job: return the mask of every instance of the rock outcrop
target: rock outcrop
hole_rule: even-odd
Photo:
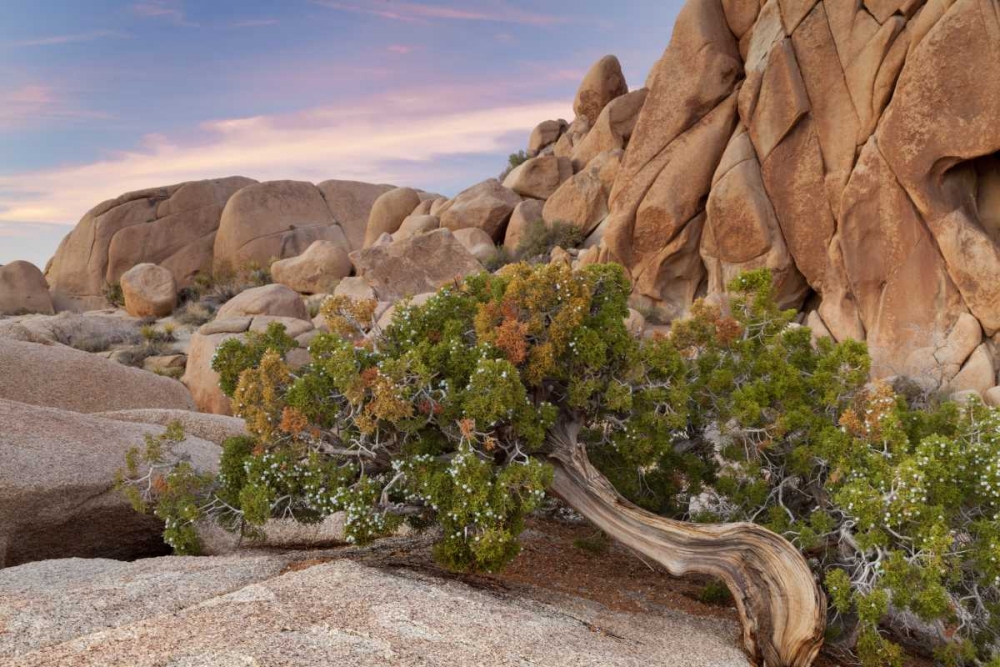
[[[255,181],[240,176],[220,179],[191,182],[128,193],[93,207],[62,242],[45,272],[56,310],[84,310],[105,307],[103,292],[106,285],[117,283],[123,273],[137,264],[152,263],[169,269],[180,287],[189,286],[197,272],[211,271],[213,263],[213,247],[223,208],[234,193]]]
[[[94,354],[55,345],[45,345],[0,338],[0,399],[14,400],[33,405],[44,406],[85,413],[144,408],[157,408],[193,410],[194,406],[191,395],[183,385],[175,380],[135,368],[127,367]]]
[[[239,294],[220,308],[217,314],[217,319],[221,320],[262,315],[278,317],[296,318],[302,320],[309,320],[308,311],[300,295],[294,290],[279,284],[273,284],[247,290]]]
[[[621,261],[631,271],[637,302],[659,309],[665,318],[682,316],[698,293],[720,291],[728,278],[743,269],[767,265],[774,271],[784,305],[800,306],[811,291],[819,300],[818,317],[834,337],[867,339],[878,376],[904,372],[907,355],[948,336],[963,312],[974,315],[988,336],[1000,329],[1000,239],[996,234],[1000,121],[1000,15],[994,2],[971,0],[948,2],[789,3],[772,0],[760,4],[689,0],[678,17],[670,45],[650,76],[650,86],[610,198],[610,215],[601,258]]]
[[[465,190],[444,205],[438,213],[441,227],[452,230],[473,227],[483,230],[495,240],[500,240],[506,225],[515,207],[521,201],[521,197],[511,190],[505,187],[497,179],[488,179]]]
[[[0,399],[0,568],[41,559],[74,557],[97,558],[131,558],[165,554],[169,551],[162,541],[162,523],[151,516],[136,513],[122,494],[113,489],[114,473],[124,466],[126,452],[133,447],[142,446],[146,434],[159,434],[164,427],[120,422],[58,409],[41,407]],[[189,456],[195,468],[206,472],[216,470],[220,453],[218,445],[190,437],[178,446],[178,452]]]
[[[352,266],[348,253],[341,245],[328,241],[315,241],[301,255],[278,261],[271,265],[271,272],[275,282],[288,287],[300,293],[313,294],[330,292],[339,280],[350,275]]]
[[[129,563],[106,560],[58,560],[29,564],[0,572],[0,623],[9,628],[0,638],[0,657],[8,667],[139,665],[257,665],[294,663],[298,667],[415,665],[547,665],[555,667],[618,667],[666,663],[674,667],[747,667],[746,659],[729,639],[738,631],[729,621],[694,617],[683,613],[637,614],[617,611],[588,600],[545,592],[536,593],[537,598],[500,595],[459,582],[406,571],[387,571],[340,559],[324,563],[297,563],[291,555],[275,554],[250,557],[176,557],[147,559]]]
[[[52,314],[54,311],[48,285],[43,274],[35,265],[25,261],[16,261],[0,266],[0,315],[9,315],[31,313]]]

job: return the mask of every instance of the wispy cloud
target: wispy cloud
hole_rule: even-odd
[[[111,30],[99,30],[93,32],[59,35],[55,35],[7,42],[5,45],[13,47],[33,47],[46,46],[95,41],[107,38],[129,39],[130,35],[119,31]]]
[[[178,26],[193,27],[199,27],[199,24],[189,21],[183,7],[183,3],[178,0],[147,0],[134,3],[131,7],[133,13],[143,17],[167,20]]]
[[[394,53],[404,55],[412,53],[416,48],[408,45],[395,44],[388,47],[387,48],[388,51]]]
[[[66,100],[51,86],[33,83],[6,90],[0,89],[0,131],[15,129],[37,124],[50,120],[72,121],[104,119],[109,119],[111,115],[101,112],[78,108]]]
[[[244,28],[265,27],[279,24],[279,19],[249,19],[245,20],[237,21],[231,24],[233,28]]]
[[[436,20],[479,21],[543,26],[579,22],[573,17],[552,15],[533,12],[520,9],[501,1],[485,3],[487,6],[481,8],[465,7],[461,8],[435,4],[378,0],[372,0],[362,3],[347,3],[334,0],[312,0],[316,4],[333,10],[374,15],[387,19],[418,23],[430,23]]]
[[[63,223],[73,221],[98,202],[130,190],[188,180],[239,174],[259,179],[297,178],[316,181],[334,177],[379,182],[428,183],[435,178],[436,161],[448,157],[509,152],[512,134],[522,140],[541,119],[564,116],[569,110],[564,102],[539,102],[509,105],[475,106],[477,96],[461,90],[426,88],[370,98],[355,104],[317,108],[290,115],[226,119],[203,124],[195,141],[179,141],[159,135],[148,137],[140,147],[87,164],[0,176],[0,222]]]

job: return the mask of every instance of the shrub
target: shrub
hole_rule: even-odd
[[[499,176],[499,180],[503,181],[510,172],[528,160],[529,157],[526,151],[520,149],[520,151],[510,154],[508,158],[508,163],[507,165]]]
[[[309,522],[344,510],[348,539],[361,544],[393,530],[402,521],[441,526],[435,556],[451,568],[495,570],[514,558],[525,515],[535,509],[554,476],[546,457],[564,455],[559,428],[568,420],[581,427],[579,441],[618,491],[643,508],[673,518],[756,522],[784,535],[804,552],[827,589],[831,616],[857,629],[855,651],[864,665],[900,665],[902,653],[887,631],[906,613],[938,630],[942,662],[996,666],[1000,615],[1000,412],[979,404],[915,410],[883,384],[868,385],[869,360],[863,343],[812,339],[809,329],[792,325],[794,312],[778,310],[767,271],[748,273],[733,282],[727,313],[698,302],[687,320],[674,322],[670,336],[637,341],[623,326],[630,289],[620,266],[595,264],[573,273],[566,265],[516,265],[447,287],[421,306],[400,306],[391,325],[371,337],[359,333],[369,305],[332,302],[326,313],[333,332],[312,339],[310,364],[292,374],[282,359],[291,341],[278,328],[244,342],[229,340],[213,363],[252,437],[227,444],[222,473],[198,489],[194,505],[176,502],[195,486],[186,472],[163,512],[173,529],[209,515],[232,528],[251,532],[270,517],[290,516]]]
[[[273,260],[264,265],[254,260],[250,260],[236,267],[224,262],[218,263],[210,272],[196,274],[193,286],[185,293],[189,300],[196,301],[207,298],[220,303],[224,303],[247,289],[264,286],[273,282],[269,267]]]
[[[174,313],[173,318],[178,322],[184,325],[198,327],[212,320],[215,314],[213,309],[203,302],[197,301],[188,301],[179,309]]]
[[[113,283],[105,283],[102,289],[102,295],[108,303],[117,308],[124,308],[125,302],[123,291],[120,282],[115,282]]]
[[[547,261],[550,254],[556,246],[566,249],[575,247],[583,241],[583,236],[579,228],[571,223],[557,221],[550,225],[539,219],[528,223],[516,250],[516,258],[523,260],[540,260]]]

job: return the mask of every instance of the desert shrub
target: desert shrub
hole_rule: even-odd
[[[521,260],[536,260],[542,257],[546,262],[552,250],[557,246],[565,249],[577,247],[584,239],[580,229],[571,223],[557,221],[550,225],[540,219],[528,223],[516,250],[516,257]]]
[[[210,321],[214,318],[215,312],[208,304],[200,301],[186,301],[173,315],[174,320],[184,325],[198,327]]]
[[[784,535],[806,553],[828,593],[831,619],[858,632],[845,632],[863,665],[901,665],[901,649],[891,641],[890,629],[898,620],[915,619],[937,632],[939,659],[944,663],[997,666],[1000,599],[1000,413],[979,403],[917,411],[883,385],[868,384],[869,360],[863,343],[812,339],[809,329],[792,325],[794,312],[778,310],[767,271],[748,273],[733,282],[727,312],[697,302],[685,321],[674,322],[670,335],[637,341],[624,326],[630,287],[620,266],[594,264],[574,273],[567,266],[517,264],[446,287],[422,306],[403,305],[385,331],[361,335],[373,305],[331,301],[323,309],[332,331],[312,339],[312,362],[293,374],[283,361],[290,339],[277,329],[247,341],[229,340],[214,363],[252,437],[227,444],[222,474],[200,487],[190,505],[171,500],[164,511],[173,529],[207,516],[244,533],[279,515],[310,521],[344,510],[348,539],[361,544],[393,530],[402,521],[441,527],[435,556],[452,569],[496,570],[515,557],[526,514],[536,509],[553,474],[546,460],[557,425],[566,418],[583,427],[580,436],[592,460],[619,490],[639,506],[672,518],[719,521],[756,521]],[[180,496],[190,498],[191,475],[180,475]]]
[[[203,299],[208,299],[218,303],[224,303],[245,290],[266,285],[273,282],[269,267],[273,260],[264,265],[254,260],[250,260],[236,267],[224,262],[220,262],[209,272],[200,273],[196,275],[193,284],[186,293],[187,298],[192,301],[199,301]]]
[[[125,306],[125,301],[123,291],[120,282],[109,283],[104,284],[102,291],[102,295],[108,303],[117,308],[121,308]]]
[[[171,323],[166,323],[160,327],[150,324],[143,325],[140,329],[140,334],[143,340],[147,343],[168,343],[176,341],[175,333],[177,328]]]
[[[244,341],[234,338],[223,342],[217,349],[212,361],[212,367],[220,376],[220,387],[227,396],[233,397],[242,373],[258,365],[267,351],[271,350],[283,355],[298,346],[297,342],[285,333],[285,326],[273,321],[264,332],[248,332]]]
[[[520,150],[509,155],[507,164],[499,176],[499,180],[502,181],[515,169],[529,159],[527,152],[523,150]]]

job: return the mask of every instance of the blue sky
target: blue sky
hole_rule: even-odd
[[[508,153],[523,147],[532,126],[549,117],[571,117],[572,96],[587,67],[607,52],[619,56],[631,87],[637,88],[666,46],[681,0],[542,0],[414,0],[0,0],[0,264],[23,258],[43,265],[71,225],[96,203],[130,190],[200,178],[238,174],[260,179],[292,178],[315,181],[344,178],[411,185],[448,195],[499,172]]]

